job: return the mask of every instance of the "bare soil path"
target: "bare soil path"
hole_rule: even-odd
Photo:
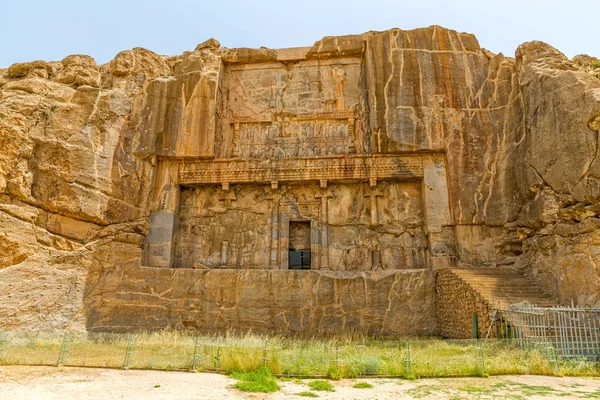
[[[544,399],[587,399],[600,398],[600,378],[584,378],[533,376],[505,376],[485,378],[427,379],[411,381],[398,379],[364,379],[332,381],[334,392],[311,391],[307,384],[310,380],[280,380],[281,391],[269,394],[242,393],[231,387],[236,381],[226,376],[207,373],[198,373],[76,368],[16,366],[1,366],[0,371],[0,396],[1,400],[24,399],[145,399],[264,399],[269,400],[303,398],[298,393],[311,392],[323,399]],[[357,382],[368,382],[374,387],[364,389],[352,388]]]

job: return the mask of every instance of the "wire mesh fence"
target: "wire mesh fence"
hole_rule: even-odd
[[[334,339],[326,340],[255,336],[190,336],[174,331],[156,333],[127,334],[66,332],[53,334],[25,335],[14,332],[0,333],[0,364],[53,365],[163,370],[228,372],[256,370],[263,366],[280,376],[313,378],[398,377],[405,378],[474,376],[529,373],[544,374],[571,374],[600,376],[600,364],[584,359],[578,359],[570,363],[558,362],[541,349],[529,349],[521,347],[519,340],[515,338],[489,340],[485,342],[477,340],[445,340],[435,339],[419,340],[350,340]]]
[[[600,309],[571,307],[539,307],[525,303],[497,309],[494,313],[497,329],[497,336],[503,337],[514,338],[522,348],[539,348],[554,354],[558,358],[576,359],[581,358],[600,361]]]

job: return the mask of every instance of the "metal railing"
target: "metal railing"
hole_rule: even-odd
[[[515,339],[519,344],[521,348],[534,347],[553,352],[560,358],[584,358],[592,360],[600,360],[600,309],[596,308],[574,307],[539,307],[526,303],[519,303],[503,308],[496,308],[492,314],[496,327],[496,336]]]

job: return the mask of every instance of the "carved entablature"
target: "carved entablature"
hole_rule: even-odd
[[[260,118],[242,117],[234,116],[232,126],[234,134],[233,139],[233,156],[245,159],[252,158],[300,158],[350,154],[354,152],[354,136],[356,116],[355,108],[350,108],[346,110],[339,110],[293,114],[288,112],[274,112]]]
[[[241,160],[223,160],[188,162],[182,163],[179,170],[179,184],[186,185],[236,183],[258,183],[331,180],[338,181],[353,180],[372,181],[394,179],[418,179],[423,177],[423,164],[421,155],[379,155],[366,157],[362,156],[326,157],[315,159],[308,158],[288,159]]]

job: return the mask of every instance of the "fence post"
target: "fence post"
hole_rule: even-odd
[[[266,338],[265,341],[263,352],[263,367],[267,368],[266,367],[268,360],[269,362],[268,353],[269,350],[268,345],[268,341]]]
[[[335,356],[334,357],[333,362],[335,363],[336,367],[336,378],[341,378],[340,373],[340,365],[339,365],[341,361],[340,357],[340,353],[339,342],[336,341],[336,347],[334,351]]]
[[[362,376],[363,369],[364,367],[363,352],[362,350],[366,347],[363,343],[363,345],[357,345],[357,350],[359,362],[359,366],[360,364],[358,375],[361,376]]]
[[[218,371],[219,373],[220,363],[220,347],[217,341],[217,344],[213,344],[213,353],[214,365],[217,373]]]
[[[475,343],[476,357],[478,372],[479,376],[486,376],[483,348],[480,343],[479,339],[475,339],[476,341]]]
[[[134,334],[128,334],[127,344],[124,362],[124,369],[128,370],[131,367],[132,363],[134,350],[135,338]]]
[[[406,367],[405,376],[408,380],[409,379],[413,378],[412,368],[412,364],[411,351],[410,342],[407,342],[407,344],[405,354],[405,365]]]
[[[477,313],[473,313],[472,318],[472,338],[474,339],[478,339],[479,335],[478,328],[478,315]]]
[[[63,337],[59,354],[57,361],[57,366],[64,365],[68,360],[70,349],[70,347],[72,336],[71,332],[65,331],[63,335]]]
[[[192,366],[191,370],[194,372],[197,372],[198,366],[199,361],[201,357],[199,350],[199,336],[196,336],[194,348],[194,352],[192,362]]]

